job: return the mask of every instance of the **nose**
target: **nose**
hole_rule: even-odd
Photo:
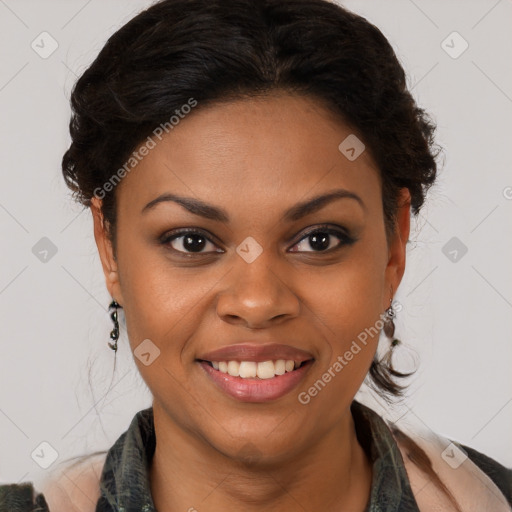
[[[217,304],[217,314],[224,321],[254,329],[267,328],[299,316],[301,305],[298,295],[293,291],[290,277],[286,270],[274,260],[264,255],[265,250],[254,262],[248,263],[240,259],[226,277],[228,281],[223,291],[219,293]]]

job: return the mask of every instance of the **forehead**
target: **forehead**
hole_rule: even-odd
[[[377,169],[368,151],[364,151],[353,161],[339,149],[344,140],[356,141],[354,131],[312,98],[278,92],[267,96],[212,104],[202,108],[200,104],[160,139],[153,137],[153,146],[121,183],[118,197],[119,209],[140,210],[150,201],[163,192],[174,192],[220,204],[229,204],[240,211],[248,208],[259,209],[297,201],[333,188],[345,188],[365,197],[369,203],[380,199],[380,181]]]

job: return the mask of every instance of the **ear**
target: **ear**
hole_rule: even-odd
[[[124,302],[122,296],[118,270],[118,264],[115,258],[112,244],[108,237],[107,227],[104,221],[103,215],[101,211],[102,200],[95,197],[91,199],[91,209],[94,225],[94,235],[100,258],[106,282],[107,289],[112,297],[122,306]]]
[[[406,245],[408,241],[410,232],[410,215],[411,197],[408,188],[401,188],[399,193],[397,215],[394,234],[392,234],[388,251],[388,263],[386,269],[386,281],[388,288],[386,292],[387,300],[384,309],[389,307],[392,296],[396,291],[401,281],[405,271],[406,257]],[[391,294],[387,294],[389,289]]]

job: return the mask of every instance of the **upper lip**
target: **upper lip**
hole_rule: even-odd
[[[301,362],[313,359],[313,355],[308,352],[289,345],[271,343],[267,344],[249,343],[241,343],[243,344],[230,345],[205,353],[201,354],[198,359],[209,361],[229,361],[233,360],[240,361],[248,361],[261,362],[271,360],[275,361],[281,359]]]

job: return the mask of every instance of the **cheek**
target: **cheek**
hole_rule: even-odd
[[[172,396],[178,410],[186,411],[184,399],[189,395],[183,390],[189,389],[188,368],[182,359],[182,351],[194,330],[194,309],[200,301],[200,289],[187,286],[177,272],[171,272],[159,266],[145,264],[133,269],[129,279],[128,291],[122,293],[130,307],[126,312],[126,323],[128,339],[138,371],[155,398],[166,396]],[[193,289],[193,293],[187,292]]]
[[[127,286],[123,286],[123,295],[129,307],[126,312],[128,333],[132,349],[144,339],[149,338],[163,350],[175,352],[180,350],[180,344],[183,340],[183,333],[189,324],[194,322],[197,312],[208,291],[208,281],[203,278],[200,282],[192,278],[187,278],[187,273],[161,263],[153,264],[147,262],[130,270]]]
[[[315,303],[314,310],[317,324],[322,330],[322,338],[329,353],[330,363],[351,348],[354,342],[359,342],[361,350],[354,348],[360,354],[357,359],[362,366],[366,366],[366,361],[371,359],[378,343],[380,324],[382,288],[378,274],[368,270],[362,271],[358,264],[345,267],[337,276],[331,276],[319,290],[310,300]]]
[[[131,348],[134,353],[134,360],[142,376],[153,391],[163,379],[168,381],[172,375],[182,382],[186,381],[187,365],[192,364],[190,353],[185,351],[201,322],[208,322],[207,317],[211,301],[211,290],[226,272],[226,268],[208,267],[179,267],[169,261],[164,252],[154,248],[144,247],[139,243],[137,249],[123,253],[131,256],[119,262],[121,273],[127,333]],[[146,365],[136,356],[142,350],[159,354],[152,364]],[[188,354],[189,360],[185,360],[184,354]],[[125,244],[125,252],[129,244]]]
[[[309,292],[305,292],[309,298],[311,307],[317,318],[316,323],[321,329],[325,352],[320,370],[322,372],[331,367],[341,356],[343,369],[337,366],[338,374],[343,373],[346,377],[337,381],[348,379],[357,383],[364,378],[376,350],[382,325],[382,296],[386,293],[385,272],[387,259],[386,240],[377,235],[373,238],[369,236],[362,240],[346,260],[321,277],[313,291],[310,283]]]
[[[322,416],[327,423],[338,420],[340,408],[331,406],[335,404],[348,404],[361,386],[367,374],[377,348],[382,327],[380,298],[382,291],[378,272],[362,269],[360,262],[356,264],[346,265],[343,271],[325,281],[322,294],[320,290],[312,299],[317,304],[311,319],[317,327],[320,355],[317,367],[307,386],[300,390],[299,400],[301,404],[307,404],[311,417]]]
[[[347,254],[346,258],[337,265],[330,267],[323,277],[321,284],[316,288],[315,297],[316,303],[322,305],[316,309],[326,312],[330,320],[344,332],[351,330],[350,334],[355,334],[354,329],[367,327],[369,322],[373,323],[382,311],[382,296],[385,291],[385,280],[387,260],[387,247],[385,237],[380,235],[379,230],[371,234],[368,229],[364,236],[353,247]]]

